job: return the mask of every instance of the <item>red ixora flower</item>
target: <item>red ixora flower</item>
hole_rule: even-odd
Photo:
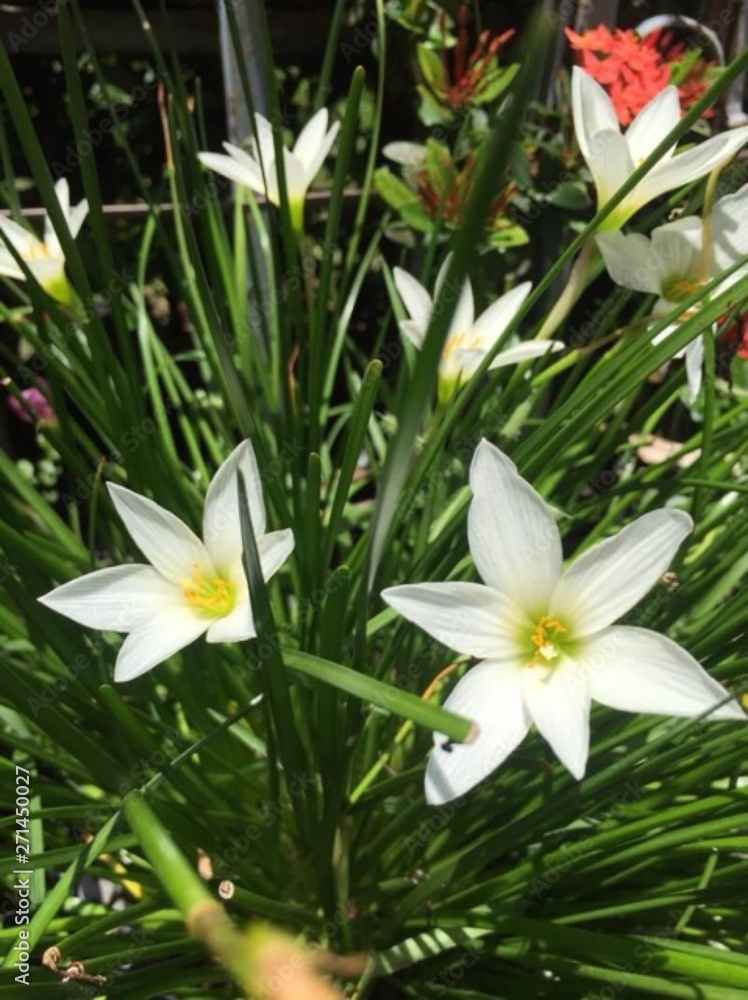
[[[628,125],[653,97],[672,82],[671,64],[679,61],[686,53],[685,46],[673,40],[671,34],[660,30],[641,38],[635,31],[616,29],[612,32],[604,25],[581,34],[566,28],[566,34],[572,48],[579,53],[578,64],[606,89],[614,106],[620,125]],[[679,87],[682,109],[686,109],[702,95],[709,83],[702,77],[708,64],[700,58],[694,65]]]
[[[458,25],[456,45],[451,60],[445,51],[441,54],[444,67],[445,85],[441,98],[452,110],[457,110],[468,105],[481,95],[482,91],[489,85],[496,70],[496,58],[500,49],[515,33],[514,28],[492,38],[489,30],[482,31],[473,50],[469,52],[469,5],[462,3],[458,9],[457,16]]]

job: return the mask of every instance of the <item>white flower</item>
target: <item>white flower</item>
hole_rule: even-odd
[[[26,264],[38,282],[51,295],[68,305],[72,301],[70,289],[65,273],[65,258],[57,236],[48,215],[44,216],[44,236],[42,241],[31,231],[0,214],[0,230]],[[56,183],[55,192],[67,225],[73,238],[77,236],[88,212],[88,203],[85,199],[71,209],[68,181],[63,178]],[[0,238],[0,274],[22,281],[25,276],[5,243]]]
[[[468,522],[470,551],[484,584],[461,582],[427,583],[394,587],[382,594],[387,603],[450,648],[483,661],[468,670],[445,702],[446,708],[475,720],[481,729],[475,743],[452,745],[437,734],[426,774],[426,798],[436,805],[464,794],[498,767],[524,738],[533,723],[573,775],[581,780],[587,765],[591,700],[628,712],[644,712],[690,717],[709,711],[729,694],[679,645],[647,628],[614,626],[614,622],[640,601],[666,570],[693,523],[687,514],[665,508],[646,514],[614,536],[586,551],[564,571],[560,536],[551,510],[499,450],[483,439],[475,453],[469,477],[473,493]],[[714,719],[745,719],[745,715],[734,700],[712,712]]]
[[[228,155],[200,152],[198,156],[203,165],[235,182],[267,197],[275,205],[281,204],[272,125],[261,114],[255,114],[255,136],[250,139],[251,154],[227,142],[222,145]],[[319,171],[334,142],[339,130],[339,122],[328,129],[328,110],[320,109],[301,131],[292,150],[284,149],[285,182],[292,215],[297,223],[301,214],[308,189]]]
[[[42,603],[81,624],[92,628],[129,633],[120,649],[116,662],[115,681],[126,681],[138,677],[204,634],[210,643],[240,641],[256,636],[248,587],[242,564],[242,548],[236,473],[242,473],[247,486],[250,514],[259,552],[264,580],[270,578],[281,566],[295,546],[291,529],[265,533],[266,519],[259,472],[250,441],[240,444],[218,470],[210,485],[205,499],[202,542],[180,519],[152,501],[118,485],[108,484],[109,494],[130,535],[150,564],[130,564],[96,571],[64,585],[39,598]]]
[[[711,238],[708,253],[704,254],[702,220],[696,217],[684,217],[653,230],[650,238],[640,234],[602,233],[596,238],[612,280],[621,286],[659,296],[653,311],[654,317],[670,312],[691,295],[703,284],[716,278],[748,253],[748,184],[735,193],[718,200],[711,210]],[[690,394],[693,400],[698,393],[702,381],[703,341],[700,336],[677,355],[685,354]],[[712,292],[717,295],[748,273],[748,265],[737,269]],[[655,338],[656,344],[677,329],[677,324],[669,327]]]
[[[446,402],[462,382],[470,378],[513,320],[531,290],[531,282],[522,283],[498,299],[476,319],[472,288],[468,279],[464,285],[452,318],[439,366],[439,399]],[[416,278],[397,266],[393,272],[396,288],[410,317],[399,324],[400,332],[419,350],[424,341],[437,297],[446,277],[449,261],[449,256],[442,266],[436,280],[434,300]],[[491,370],[541,356],[549,352],[563,349],[564,344],[558,341],[534,340],[514,345],[496,355],[490,366]]]
[[[393,162],[403,166],[406,174],[419,170],[425,164],[426,149],[425,145],[406,141],[395,141],[385,145],[382,149],[383,155]]]
[[[622,135],[613,104],[603,88],[581,68],[574,67],[572,82],[572,99],[574,122],[578,144],[596,185],[599,209],[608,201],[681,119],[678,90],[673,86],[665,87],[647,104]],[[622,201],[601,225],[601,230],[617,230],[639,209],[663,193],[681,187],[706,175],[735,154],[748,140],[748,127],[742,127],[713,137],[695,147],[675,156],[674,145]]]

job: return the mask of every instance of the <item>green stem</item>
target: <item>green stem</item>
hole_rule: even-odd
[[[585,289],[596,246],[592,238],[585,244],[572,268],[569,278],[559,298],[547,317],[536,337],[541,340],[550,338],[565,319]]]

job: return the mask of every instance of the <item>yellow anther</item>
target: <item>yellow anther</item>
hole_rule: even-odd
[[[183,594],[189,605],[202,617],[213,618],[225,617],[233,608],[236,601],[236,588],[234,583],[219,576],[205,576],[200,566],[194,563],[193,568],[193,576],[182,581]]]
[[[567,632],[566,627],[557,619],[546,616],[542,616],[538,621],[531,636],[531,641],[536,650],[529,662],[529,666],[547,665],[560,656],[557,638]]]

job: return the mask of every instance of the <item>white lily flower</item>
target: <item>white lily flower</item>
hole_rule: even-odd
[[[44,239],[39,239],[35,233],[4,216],[0,215],[0,230],[25,263],[41,286],[49,294],[65,304],[70,304],[72,300],[71,291],[65,273],[65,259],[59,240],[48,215],[44,214]],[[62,177],[55,185],[55,192],[67,225],[73,238],[77,236],[88,212],[88,203],[85,198],[78,205],[71,207],[68,181]],[[0,274],[19,280],[24,280],[25,276],[5,243],[0,238]]]
[[[622,134],[612,102],[603,88],[581,68],[574,67],[572,79],[572,101],[575,130],[580,150],[592,174],[597,191],[599,209],[605,204],[678,123],[681,117],[678,90],[673,86],[666,87],[651,100]],[[681,187],[706,175],[730,158],[748,141],[748,125],[713,137],[677,156],[674,145],[622,201],[601,225],[602,230],[618,230],[639,209],[663,193]]]
[[[234,182],[267,197],[272,204],[281,205],[272,124],[260,114],[255,114],[255,136],[250,139],[250,154],[226,141],[223,145],[227,155],[202,152],[198,154],[202,164]],[[328,110],[323,108],[314,115],[301,131],[292,150],[284,149],[285,181],[294,225],[300,229],[303,218],[303,207],[307,192],[332,147],[340,127],[337,122],[328,129]]]
[[[735,193],[718,200],[713,206],[711,216],[711,242],[705,255],[703,244],[704,227],[699,217],[683,217],[653,230],[650,238],[640,234],[602,233],[596,238],[612,280],[623,287],[659,296],[652,313],[655,317],[669,313],[704,284],[716,278],[748,253],[748,184]],[[676,356],[685,356],[690,396],[695,399],[701,386],[704,349],[703,338],[699,337]],[[711,293],[716,296],[748,273],[748,266],[738,268],[722,283]],[[676,323],[653,339],[658,343],[677,329]]]
[[[427,583],[394,587],[382,593],[386,602],[448,648],[483,661],[467,671],[445,702],[445,707],[474,720],[481,729],[474,743],[453,745],[437,734],[426,773],[426,798],[437,805],[464,794],[498,767],[524,738],[533,723],[577,780],[584,776],[588,755],[591,700],[624,711],[691,717],[709,711],[730,695],[684,649],[665,637],[644,628],[613,625],[642,599],[666,570],[693,524],[687,514],[665,508],[646,514],[609,539],[596,544],[563,570],[561,540],[551,509],[497,448],[483,440],[475,452],[469,476],[473,493],[468,522],[470,551],[484,584],[461,582]],[[711,713],[713,719],[746,719],[736,701],[727,702]]]
[[[120,649],[115,667],[115,681],[129,681],[143,674],[204,634],[209,643],[242,641],[256,636],[250,597],[242,562],[242,547],[236,473],[242,473],[247,486],[249,507],[264,579],[268,581],[290,555],[295,543],[291,529],[265,533],[266,521],[260,475],[250,441],[240,444],[218,470],[210,485],[205,499],[202,542],[179,518],[152,501],[116,484],[108,484],[109,494],[130,535],[150,564],[130,564],[96,571],[61,586],[38,599],[43,604],[87,627],[129,633]]]
[[[524,282],[499,298],[476,319],[472,287],[468,279],[464,285],[454,312],[440,361],[438,394],[440,401],[447,402],[459,386],[474,374],[487,354],[501,337],[520,309],[531,289],[531,282]],[[400,332],[419,350],[425,339],[435,302],[446,277],[449,261],[447,257],[437,277],[433,299],[417,279],[398,266],[393,271],[395,285],[410,318],[399,323]],[[514,345],[497,354],[490,366],[491,370],[517,363],[563,349],[565,345],[560,341],[538,340],[520,342],[515,339]]]

